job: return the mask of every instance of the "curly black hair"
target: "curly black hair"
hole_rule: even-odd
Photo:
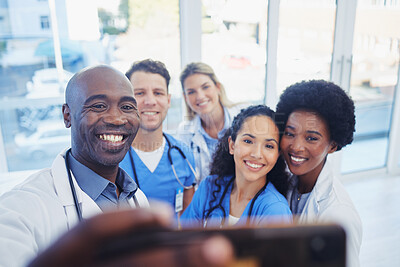
[[[166,80],[167,88],[168,88],[170,80],[170,75],[164,63],[150,59],[144,59],[146,60],[137,61],[133,63],[129,70],[125,73],[126,77],[130,80],[131,77],[134,72],[141,71],[160,75]]]
[[[309,81],[303,81],[292,85],[285,89],[281,96],[276,108],[276,121],[282,134],[285,128],[288,118],[292,112],[302,109],[314,111],[322,117],[328,125],[331,139],[337,144],[337,151],[352,142],[355,129],[355,108],[354,103],[343,89],[331,82],[320,80],[311,80]]]
[[[221,186],[218,180],[221,180],[222,177],[235,175],[235,164],[233,156],[229,152],[228,138],[231,137],[234,142],[245,120],[251,117],[258,116],[266,116],[274,120],[275,116],[275,112],[265,105],[256,105],[242,109],[240,113],[235,117],[230,128],[225,132],[224,136],[219,139],[215,153],[213,154],[213,158],[210,169],[210,175],[218,175],[214,182],[217,188],[216,192],[213,192],[213,200],[210,202],[215,202],[217,192],[221,191]],[[267,181],[271,182],[282,195],[286,195],[288,187],[288,174],[286,171],[286,164],[280,155],[275,165],[267,175]]]

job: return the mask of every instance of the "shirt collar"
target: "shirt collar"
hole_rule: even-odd
[[[69,160],[70,164],[70,168],[80,188],[91,198],[95,201],[103,192],[111,182],[96,173],[86,166],[81,163],[73,157],[71,153],[68,153]],[[136,192],[137,188],[136,184],[129,176],[126,172],[119,168],[118,175],[117,173],[116,183],[122,188],[121,197],[123,193],[127,197],[131,197]]]
[[[218,134],[218,139],[222,137],[225,133],[228,128],[229,130],[229,128],[231,124],[231,119],[229,115],[228,110],[224,107],[223,106],[224,114],[224,125],[220,132]],[[196,119],[195,124],[198,125],[199,130],[200,128],[200,133],[205,137],[209,139],[214,139],[212,138],[211,138],[201,125],[201,120],[200,116],[196,116]]]

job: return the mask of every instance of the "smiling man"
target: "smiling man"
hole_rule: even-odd
[[[0,197],[0,266],[17,266],[24,265],[82,219],[88,218],[105,210],[126,207],[148,207],[147,199],[130,177],[119,167],[119,162],[123,159],[136,135],[139,125],[139,116],[132,86],[127,78],[120,72],[108,66],[102,65],[82,70],[71,78],[66,90],[66,101],[62,109],[65,126],[71,129],[71,148],[64,151],[57,156],[51,168],[42,170],[34,174],[10,191]]]
[[[191,201],[194,191],[193,184],[195,180],[194,162],[193,155],[190,149],[185,145],[171,136],[163,132],[163,122],[166,116],[171,103],[171,96],[168,91],[170,76],[165,66],[162,62],[147,59],[134,63],[126,74],[133,86],[134,90],[134,94],[137,101],[141,120],[138,133],[132,144],[132,148],[121,163],[121,167],[133,178],[149,199],[152,198],[169,203],[175,210],[178,213],[186,208]]]

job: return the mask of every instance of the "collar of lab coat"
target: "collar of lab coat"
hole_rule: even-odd
[[[68,210],[70,210],[66,207],[72,207],[74,212],[76,213],[74,200],[70,185],[67,171],[66,167],[65,162],[66,153],[67,149],[55,157],[57,158],[53,161],[52,170],[55,188],[59,198],[63,206]],[[98,206],[79,186],[74,176],[71,172],[73,182],[78,200],[78,202],[81,206],[82,210],[82,217],[87,218],[101,212],[101,210]]]
[[[324,165],[313,189],[311,192],[302,212],[299,219],[300,222],[308,221],[312,218],[316,218],[320,210],[320,206],[323,201],[328,198],[332,192],[333,184],[333,177],[332,175],[331,164],[328,157]],[[293,191],[297,185],[298,181],[298,177],[296,175],[292,175],[290,182],[290,193],[288,197],[289,201],[293,192]]]
[[[66,211],[67,215],[69,221],[73,222],[77,222],[77,215],[73,196],[70,185],[67,171],[65,163],[66,151],[69,149],[65,149],[64,151],[57,156],[53,163],[52,168],[52,174],[54,182],[55,189],[60,200]],[[83,218],[88,218],[92,216],[102,212],[98,205],[80,188],[72,172],[71,171],[72,178],[79,204],[81,205],[82,213]],[[147,200],[144,195],[140,192],[137,197],[138,201],[141,206],[146,206]],[[131,207],[135,207],[135,204],[133,198],[129,198],[129,203]],[[136,193],[138,193],[139,189]]]

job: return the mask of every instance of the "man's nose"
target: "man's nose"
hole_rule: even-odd
[[[115,108],[111,108],[104,114],[103,121],[108,124],[119,125],[123,125],[127,123],[127,118],[123,112],[117,107],[113,107]]]
[[[144,96],[144,101],[145,105],[154,105],[156,103],[156,99],[154,95],[152,94],[146,94],[146,96]]]

